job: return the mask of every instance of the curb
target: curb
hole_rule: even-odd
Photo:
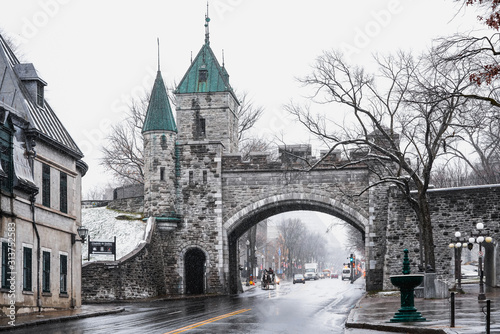
[[[430,334],[445,334],[450,333],[441,329],[425,328],[414,327],[406,326],[395,326],[391,325],[367,323],[353,322],[353,314],[362,302],[366,297],[367,295],[366,291],[363,296],[359,299],[349,313],[347,319],[345,323],[345,328],[351,328],[371,330],[380,331],[400,333]]]
[[[428,334],[446,334],[450,332],[448,332],[441,329],[424,328],[405,326],[396,326],[377,324],[361,323],[357,323],[345,322],[345,328],[352,328],[372,330],[389,332],[402,333]]]
[[[77,314],[73,315],[56,317],[29,321],[22,323],[17,324],[13,326],[9,325],[0,325],[0,331],[4,331],[13,330],[20,328],[22,328],[39,325],[51,323],[55,323],[86,318],[94,317],[102,315],[106,315],[119,313],[124,311],[125,309],[121,307],[106,311],[99,311]]]

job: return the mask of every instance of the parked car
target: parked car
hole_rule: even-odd
[[[301,274],[295,274],[293,278],[293,284],[297,283],[301,283],[305,284],[305,279],[303,275]]]

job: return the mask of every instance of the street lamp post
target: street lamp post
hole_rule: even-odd
[[[261,270],[263,273],[264,268],[265,270],[264,261],[264,255],[261,255],[262,264],[261,265]]]
[[[461,254],[462,248],[467,246],[466,239],[461,237],[461,232],[457,231],[456,233],[455,231],[455,240],[454,240],[449,244],[449,248],[454,248],[455,266],[455,279],[457,283],[456,284],[456,290],[461,290]]]
[[[251,279],[251,270],[250,253],[250,241],[247,239],[246,243],[247,247],[247,283],[247,287],[250,283]]]
[[[468,250],[472,250],[473,246],[473,243],[477,243],[479,245],[478,264],[479,275],[480,277],[479,288],[478,301],[482,301],[486,299],[484,291],[484,286],[483,259],[482,244],[484,241],[488,243],[492,243],[492,237],[486,236],[487,232],[484,231],[484,223],[477,223],[476,228],[477,232],[471,232],[472,237],[469,238]]]
[[[258,275],[258,264],[257,251],[257,247],[255,244],[254,249],[254,250],[252,258],[252,263],[253,269],[255,272],[253,273],[254,283],[255,281],[255,280]]]

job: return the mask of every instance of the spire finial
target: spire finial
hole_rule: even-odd
[[[223,64],[225,63],[224,56],[224,49],[222,49],[222,67],[226,66]]]
[[[209,45],[209,24],[210,20],[208,12],[209,7],[208,0],[207,3],[207,9],[205,17],[205,44],[208,45]]]
[[[159,38],[157,37],[158,53],[158,71],[160,71],[160,45]]]

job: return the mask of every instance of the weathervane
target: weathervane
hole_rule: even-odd
[[[208,0],[207,2],[207,9],[205,17],[205,44],[209,45],[209,24],[210,20],[208,12],[209,7]]]
[[[158,71],[160,71],[160,45],[159,38],[157,37],[158,53]]]

